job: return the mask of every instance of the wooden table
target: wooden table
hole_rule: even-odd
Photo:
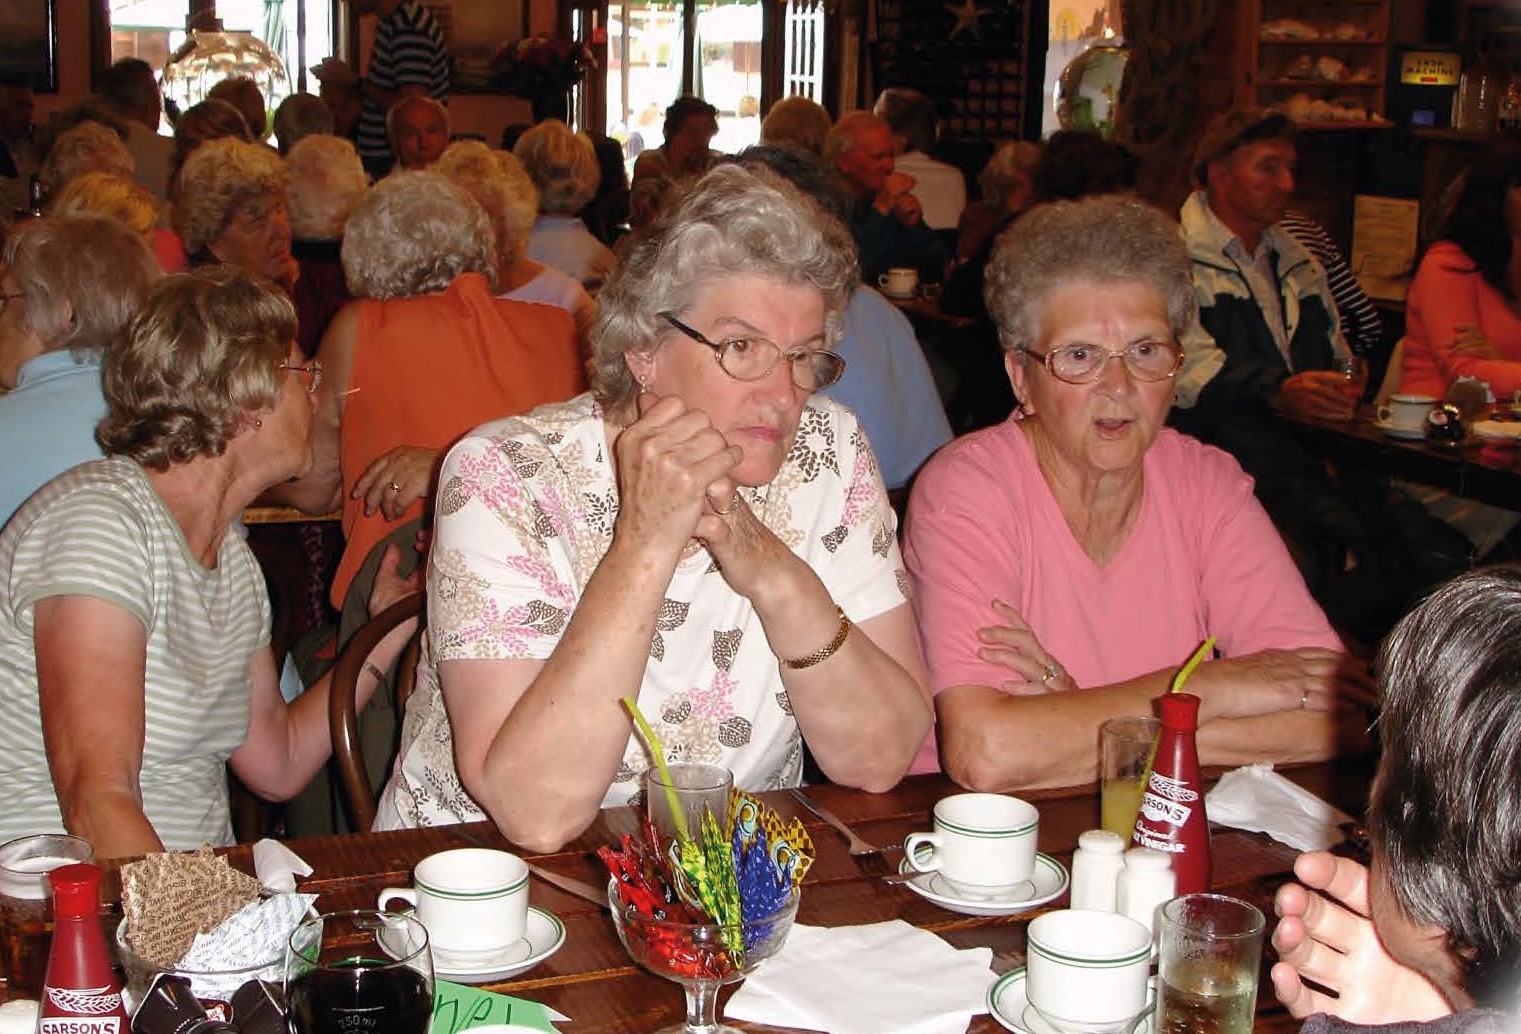
[[[567,1034],[639,1034],[682,1018],[681,988],[636,968],[624,951],[605,912],[534,878],[530,901],[557,914],[567,926],[567,941],[557,954],[516,979],[485,986],[549,1005],[572,1018]],[[797,921],[810,925],[839,926],[898,918],[936,933],[957,947],[991,946],[999,973],[1023,963],[1025,925],[1044,908],[1010,917],[972,917],[944,910],[912,892],[863,873],[846,851],[843,839],[781,793],[765,798],[782,813],[804,818],[819,854],[806,879]],[[429,853],[483,842],[509,848],[488,822],[469,825],[295,840],[289,843],[316,870],[300,889],[318,893],[321,910],[374,907],[380,889],[409,883],[414,865]],[[808,795],[840,815],[873,844],[900,844],[906,833],[928,829],[932,804],[957,788],[942,776],[910,777],[890,793],[875,795],[828,786],[809,787]],[[1216,888],[1254,902],[1270,917],[1272,894],[1288,876],[1295,851],[1262,835],[1216,827],[1212,839]],[[1079,834],[1098,825],[1098,794],[1090,787],[1026,794],[1041,810],[1040,849],[1068,865]],[[601,886],[608,876],[592,851],[633,827],[635,816],[629,808],[605,811],[591,829],[564,850],[534,859],[546,868]],[[1356,815],[1361,813],[1367,786],[1366,764],[1312,765],[1286,771],[1291,778]],[[1257,1030],[1273,1034],[1298,1028],[1278,1005],[1263,982]],[[995,1034],[1003,1029],[989,1015],[979,1015],[970,1026],[971,1034]],[[227,851],[236,866],[252,872],[251,848],[241,847]],[[1065,894],[1049,908],[1066,906]],[[902,853],[889,853],[895,867]]]
[[[293,507],[283,506],[254,506],[246,509],[242,517],[244,525],[285,524],[313,524],[336,523],[340,521],[342,516],[342,509],[323,514],[309,514]]]
[[[1425,484],[1450,491],[1456,495],[1508,509],[1521,509],[1521,454],[1514,442],[1485,440],[1472,437],[1460,445],[1391,438],[1375,426],[1373,406],[1361,406],[1355,419],[1349,422],[1282,417],[1314,453],[1334,463]]]

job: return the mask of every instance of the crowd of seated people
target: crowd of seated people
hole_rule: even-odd
[[[328,756],[326,675],[281,684],[264,579],[237,526],[255,502],[341,515],[344,555],[322,591],[343,620],[339,640],[398,597],[426,592],[421,653],[376,823],[383,828],[488,819],[524,848],[555,849],[585,830],[599,808],[631,801],[650,762],[619,701],[635,697],[672,754],[721,760],[747,790],[798,785],[807,754],[826,779],[876,792],[937,766],[968,788],[1008,791],[1092,781],[1094,727],[1109,716],[1144,712],[1199,642],[1213,635],[1220,648],[1194,675],[1206,764],[1309,760],[1366,750],[1367,679],[1315,597],[1237,458],[1165,425],[1232,360],[1193,353],[1203,298],[1179,220],[1129,196],[1127,155],[1092,138],[997,147],[971,206],[932,186],[933,113],[908,89],[834,122],[821,106],[790,97],[764,120],[765,145],[729,159],[711,152],[713,110],[691,97],[670,106],[663,146],[642,153],[631,192],[635,226],[612,249],[585,220],[602,176],[593,139],[554,119],[525,130],[510,151],[449,138],[447,107],[425,96],[403,96],[387,117],[397,169],[371,185],[338,112],[288,100],[273,119],[281,150],[262,144],[267,118],[236,82],[179,117],[162,210],[116,127],[84,118],[38,159],[53,206],[6,237],[0,327],[0,426],[37,439],[40,469],[0,471],[0,772],[18,792],[0,836],[64,827],[92,838],[101,857],[230,842],[226,771],[271,801],[300,792]],[[955,439],[910,317],[875,289],[877,271],[902,263],[930,282],[971,278],[997,344],[986,372],[1008,400],[985,429]],[[361,711],[413,632],[404,624],[378,646],[356,689]],[[1456,350],[1485,362],[1496,344],[1460,332]]]

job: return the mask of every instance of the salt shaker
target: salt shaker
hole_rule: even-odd
[[[1175,896],[1175,874],[1171,867],[1171,859],[1166,853],[1150,848],[1132,848],[1124,854],[1124,867],[1119,877],[1116,901],[1118,911],[1136,920],[1155,932],[1154,918],[1157,907]]]
[[[1094,829],[1082,833],[1072,860],[1070,908],[1106,912],[1116,911],[1118,881],[1124,866],[1125,840],[1114,832],[1102,829]]]

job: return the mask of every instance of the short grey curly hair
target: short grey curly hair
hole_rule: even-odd
[[[221,456],[249,413],[274,407],[280,399],[285,377],[280,365],[288,357],[297,326],[292,304],[275,285],[229,266],[209,266],[181,275],[162,278],[148,293],[121,346],[106,351],[102,368],[102,386],[108,410],[95,435],[107,455],[123,455],[159,472],[201,456]]]
[[[524,132],[513,148],[514,155],[520,160],[539,192],[540,211],[549,214],[574,215],[582,210],[595,194],[600,182],[600,171],[593,143],[585,133],[574,133],[564,122],[549,118]]]
[[[496,240],[498,267],[499,272],[505,271],[525,255],[538,209],[538,193],[520,162],[510,153],[493,149],[481,141],[463,140],[450,144],[433,167],[433,171],[440,173],[468,192],[486,212],[491,221]]]
[[[824,300],[826,341],[836,343],[843,331],[844,310],[859,279],[855,243],[846,226],[795,187],[768,169],[725,164],[710,170],[668,204],[650,230],[635,241],[598,295],[599,313],[592,331],[592,388],[601,403],[609,408],[628,403],[639,389],[625,361],[625,352],[654,351],[674,333],[659,313],[687,311],[712,284],[733,277],[754,276],[817,289]]]
[[[336,240],[342,238],[349,218],[369,189],[369,181],[355,147],[349,140],[330,135],[313,134],[302,137],[292,147],[285,160],[290,177],[288,208],[293,237],[307,240]]]
[[[984,296],[1005,350],[1025,351],[1040,339],[1045,304],[1054,290],[1081,279],[1103,283],[1142,283],[1155,289],[1166,304],[1172,336],[1179,338],[1194,319],[1197,307],[1188,254],[1178,224],[1158,209],[1130,198],[1109,195],[1040,205],[1024,213],[997,241],[986,272]]]
[[[340,252],[349,290],[356,298],[383,299],[410,297],[445,290],[461,273],[481,272],[495,288],[496,241],[488,216],[481,206],[464,190],[439,173],[431,171],[405,171],[391,174],[372,188],[350,218]]]
[[[57,135],[38,172],[39,178],[50,193],[58,190],[74,177],[88,172],[108,172],[132,178],[136,164],[120,137],[108,127],[96,121],[85,121]]]
[[[291,178],[283,162],[274,151],[260,144],[225,137],[204,142],[189,155],[179,173],[176,197],[170,219],[193,265],[214,263],[210,248],[222,235],[235,216],[244,211],[257,216],[286,203]]]

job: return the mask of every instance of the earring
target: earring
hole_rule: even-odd
[[[262,419],[255,418],[254,425],[256,429],[262,429]]]
[[[642,380],[638,380],[638,394],[641,395],[647,394],[648,390],[648,385]]]

